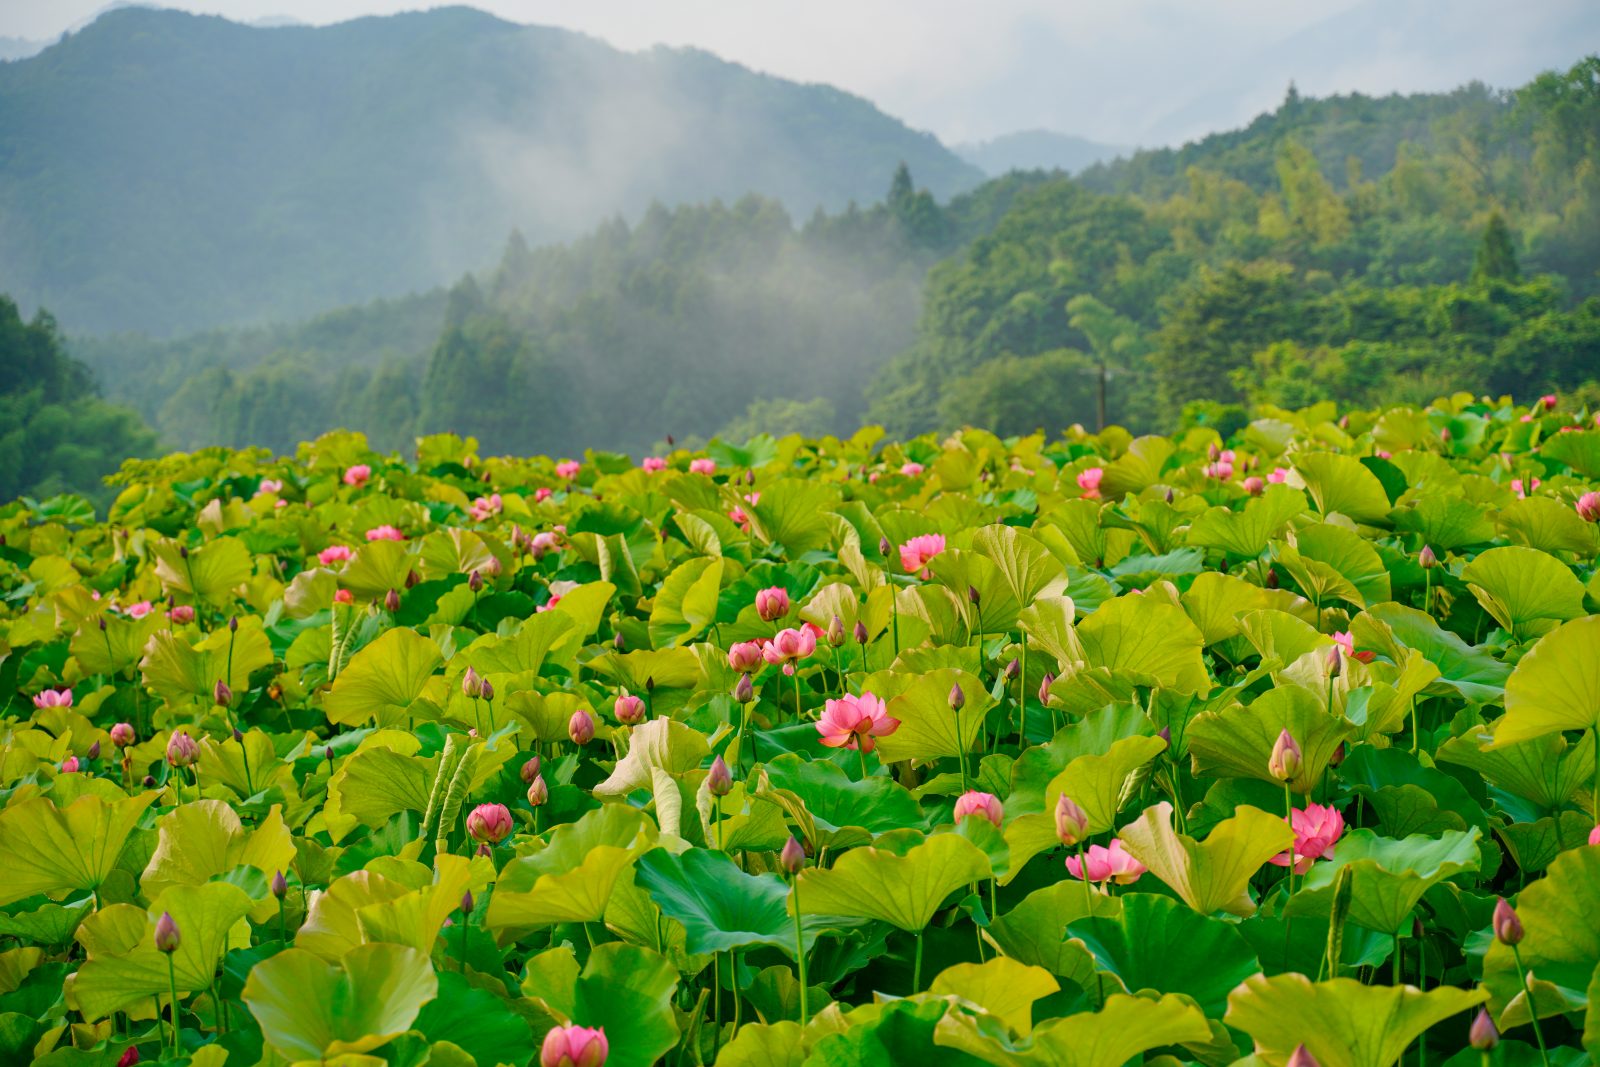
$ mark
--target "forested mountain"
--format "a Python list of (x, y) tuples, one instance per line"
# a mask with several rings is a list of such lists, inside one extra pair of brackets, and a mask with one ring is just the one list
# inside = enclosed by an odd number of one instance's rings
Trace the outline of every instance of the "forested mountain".
[(1600, 59), (1503, 94), (1476, 87), (1438, 96), (1312, 100), (1293, 95), (1246, 130), (1220, 134), (1176, 152), (1144, 152), (1076, 178), (1017, 173), (942, 203), (901, 171), (880, 204), (794, 222), (777, 202), (755, 198), (698, 207), (651, 208), (636, 225), (613, 221), (575, 243), (540, 248), (515, 235), (497, 268), (464, 279), (450, 293), (352, 309), (293, 329), (205, 335), (167, 344), (120, 337), (75, 344), (114, 396), (135, 401), (172, 445), (263, 444), (282, 450), (325, 425), (365, 429), (384, 447), (403, 447), (416, 432), (446, 430), (478, 435), (489, 451), (575, 451), (587, 446), (643, 452), (664, 439), (772, 430), (849, 431), (866, 418), (903, 435), (972, 421), (1006, 434), (1098, 421), (1102, 368), (1107, 419), (1140, 429), (1172, 426), (1181, 419), (1239, 420), (1247, 403), (1294, 405), (1329, 397), (1356, 404), (1428, 399), (1457, 390), (1532, 393), (1600, 387), (1600, 292)]
[(337, 306), (431, 288), (488, 263), (516, 227), (535, 245), (570, 239), (619, 214), (634, 219), (650, 205), (731, 201), (754, 191), (800, 215), (877, 199), (901, 160), (941, 198), (971, 187), (983, 176), (928, 135), (910, 130), (866, 101), (829, 87), (788, 83), (693, 50), (620, 51), (576, 32), (512, 24), (468, 8), (446, 8), (320, 27), (256, 27), (174, 11), (131, 8), (111, 11), (36, 56), (0, 65), (0, 287), (26, 307), (46, 305), (77, 334), (137, 330), (157, 336), (209, 326), (298, 318)]
[(1076, 173), (1094, 164), (1132, 154), (1133, 149), (1098, 143), (1084, 138), (1048, 130), (1026, 130), (1008, 134), (985, 141), (954, 146), (961, 157), (990, 175), (996, 176), (1017, 170), (1058, 170), (1069, 174)]

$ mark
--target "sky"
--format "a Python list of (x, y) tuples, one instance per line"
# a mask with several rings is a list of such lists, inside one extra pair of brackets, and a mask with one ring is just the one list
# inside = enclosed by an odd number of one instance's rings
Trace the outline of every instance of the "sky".
[[(798, 81), (827, 83), (864, 96), (891, 114), (954, 145), (1024, 129), (1051, 129), (1121, 146), (1171, 144), (1239, 125), (1280, 102), (1291, 79), (1304, 94), (1445, 90), (1475, 79), (1506, 88), (1600, 50), (1600, 4), (1592, 0), (931, 0), (479, 0), (472, 4), (509, 20), (577, 29), (630, 51), (660, 45), (698, 47), (752, 68)], [(415, 0), (188, 0), (168, 6), (245, 21), (281, 16), (316, 24), (434, 5)], [(0, 0), (0, 35), (43, 40), (94, 16), (106, 0)]]

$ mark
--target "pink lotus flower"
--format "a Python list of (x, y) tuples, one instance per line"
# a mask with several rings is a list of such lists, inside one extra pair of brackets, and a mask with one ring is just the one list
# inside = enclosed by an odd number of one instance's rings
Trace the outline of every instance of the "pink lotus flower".
[(1100, 487), (1104, 474), (1104, 468), (1096, 466), (1088, 468), (1078, 473), (1076, 480), (1084, 498), (1091, 499), (1100, 499)]
[(1516, 496), (1520, 498), (1525, 498), (1528, 492), (1536, 491), (1542, 483), (1539, 478), (1532, 478), (1531, 483), (1525, 491), (1524, 483), (1522, 479), (1513, 479), (1511, 483), (1511, 487)]
[(891, 734), (900, 726), (900, 721), (888, 715), (885, 703), (873, 694), (865, 693), (858, 695), (826, 700), (825, 710), (817, 724), (822, 744), (828, 747), (858, 749), (869, 753), (876, 747), (876, 738)]
[(75, 773), (79, 771), (80, 767), (80, 763), (77, 755), (71, 755), (60, 764), (60, 771), (63, 773)]
[(1251, 476), (1243, 479), (1241, 486), (1251, 497), (1260, 496), (1263, 492), (1266, 484), (1263, 479), (1257, 476)]
[(906, 462), (900, 469), (900, 474), (909, 477), (916, 477), (922, 475), (926, 469), (922, 464), (914, 462)]
[(510, 834), (514, 825), (509, 810), (503, 805), (495, 803), (478, 805), (469, 815), (466, 824), (469, 833), (476, 841), (497, 844)]
[(764, 621), (771, 622), (782, 618), (790, 612), (790, 599), (786, 589), (780, 585), (757, 591), (755, 598), (755, 604), (759, 617)]
[(1089, 845), (1082, 860), (1077, 856), (1069, 856), (1066, 860), (1066, 866), (1073, 879), (1084, 879), (1087, 866), (1087, 878), (1090, 882), (1101, 883), (1111, 880), (1120, 885), (1128, 885), (1134, 883), (1146, 872), (1146, 868), (1126, 850), (1121, 839), (1114, 839), (1109, 846)]
[(818, 638), (813, 628), (803, 627), (797, 629), (784, 629), (763, 647), (763, 655), (768, 663), (783, 666), (785, 674), (794, 674), (794, 662), (809, 657), (814, 653)]
[[(347, 561), (352, 558), (353, 552), (351, 546), (341, 545), (331, 545), (320, 551), (317, 558), (322, 565), (329, 566), (335, 563)], [(373, 539), (369, 531), (369, 540)]]
[[(1341, 813), (1335, 807), (1308, 803), (1304, 810), (1296, 809), (1292, 812), (1290, 823), (1295, 836), (1294, 855), (1295, 873), (1302, 874), (1309, 870), (1315, 860), (1328, 854), (1344, 831), (1345, 824)], [(1279, 866), (1288, 866), (1290, 859), (1289, 853), (1285, 852), (1271, 858), (1270, 862)]]
[(1206, 465), (1203, 472), (1207, 477), (1221, 481), (1225, 481), (1231, 478), (1234, 472), (1233, 464), (1226, 460), (1220, 460)]
[(532, 536), (531, 547), (534, 553), (540, 556), (561, 547), (560, 535), (552, 531), (544, 531)]
[(193, 622), (196, 614), (194, 607), (187, 605), (175, 605), (168, 610), (169, 620), (176, 624), (185, 625)]
[(1267, 476), (1267, 481), (1272, 484), (1281, 484), (1287, 481), (1290, 472), (1287, 468), (1279, 467), (1275, 467)]
[(1544, 410), (1549, 411), (1554, 410), (1558, 402), (1558, 397), (1554, 394), (1547, 394), (1540, 398), (1540, 403)]
[(368, 542), (386, 540), (391, 541), (402, 541), (406, 540), (405, 534), (395, 526), (386, 524), (365, 531)]
[(263, 478), (259, 483), (255, 496), (259, 497), (281, 492), (284, 483), (280, 480)]
[(703, 457), (694, 459), (689, 463), (689, 469), (691, 473), (699, 474), (709, 476), (713, 475), (716, 469), (716, 464), (712, 459)]
[(550, 499), (553, 495), (553, 490), (548, 487), (540, 487), (536, 489), (534, 496), (536, 503), (542, 503)]
[(335, 603), (348, 604), (354, 604), (354, 596), (352, 591), (348, 589), (340, 589), (335, 592), (333, 599)]
[(1331, 636), (1346, 657), (1353, 658), (1363, 663), (1370, 663), (1375, 657), (1375, 653), (1369, 650), (1357, 651), (1354, 646), (1353, 635), (1349, 632), (1336, 632)]
[(473, 501), (470, 510), (471, 517), (476, 521), (482, 522), (495, 515), (499, 514), (503, 509), (503, 498), (498, 492), (485, 497), (480, 496)]
[(343, 482), (348, 486), (358, 488), (364, 485), (371, 479), (371, 467), (366, 464), (356, 464), (346, 469), (343, 475)]
[(127, 615), (131, 618), (136, 620), (141, 619), (148, 615), (153, 609), (151, 602), (147, 600), (143, 600), (127, 606), (125, 610)]
[(580, 708), (570, 716), (568, 726), (569, 738), (575, 743), (581, 746), (588, 744), (594, 738), (596, 723), (589, 710)]
[(737, 643), (728, 650), (728, 662), (733, 669), (748, 674), (758, 668), (763, 660), (763, 652), (760, 643), (751, 641)]
[(641, 463), (641, 469), (647, 473), (654, 473), (666, 469), (668, 465), (666, 459), (659, 457), (645, 457)]
[(590, 1029), (574, 1025), (563, 1027), (556, 1027), (547, 1033), (540, 1051), (540, 1067), (602, 1067), (609, 1055), (609, 1047), (603, 1028)]
[(1600, 825), (1592, 829), (1588, 837), (1588, 844), (1592, 846), (1596, 845), (1600, 845)]
[[(730, 520), (748, 532), (750, 519), (743, 507), (735, 505), (727, 513)], [(760, 502), (760, 492), (748, 494), (744, 497), (746, 503), (754, 505)]]
[(555, 469), (557, 476), (565, 480), (571, 480), (576, 479), (581, 469), (581, 463), (571, 460), (567, 460), (557, 463)]
[(899, 553), (902, 566), (906, 573), (916, 573), (925, 580), (928, 576), (927, 563), (946, 549), (946, 541), (944, 535), (935, 533), (922, 535), (912, 538), (899, 547)]
[(186, 767), (193, 763), (198, 755), (198, 744), (185, 732), (179, 731), (171, 734), (166, 750), (166, 758), (169, 764), (174, 767)]
[(627, 725), (635, 725), (645, 720), (646, 708), (643, 700), (637, 696), (623, 691), (614, 701), (614, 714), (618, 722)]
[(1576, 504), (1576, 511), (1580, 518), (1587, 522), (1600, 522), (1600, 492), (1591, 491), (1581, 495)]
[(1379, 450), (1375, 452), (1376, 457), (1384, 460), (1388, 460), (1392, 459), (1392, 453), (1384, 450)]
[(125, 748), (133, 744), (136, 739), (136, 734), (133, 726), (126, 722), (119, 722), (113, 726), (109, 732), (109, 737), (114, 746), (121, 748)]
[(554, 609), (559, 603), (561, 599), (561, 594), (554, 594), (543, 604), (536, 607), (536, 612), (540, 613)]
[(63, 689), (47, 689), (33, 696), (33, 702), (37, 708), (43, 709), (56, 707), (69, 708), (73, 706), (73, 693), (71, 688)]
[(999, 799), (992, 794), (970, 789), (959, 798), (954, 807), (954, 820), (958, 825), (969, 816), (976, 815), (987, 820), (997, 828), (1001, 826), (1003, 818), (1003, 808)]

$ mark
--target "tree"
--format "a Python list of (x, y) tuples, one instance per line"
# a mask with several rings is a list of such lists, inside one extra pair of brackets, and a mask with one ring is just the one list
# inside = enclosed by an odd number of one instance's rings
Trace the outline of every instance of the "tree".
[(1006, 356), (990, 361), (974, 373), (947, 383), (939, 412), (946, 427), (971, 426), (982, 427), (1002, 436), (1024, 435), (1042, 429), (1053, 435), (1072, 423), (1086, 423), (1094, 417), (1095, 363), (1081, 351), (1062, 349), (1030, 357)]
[(1503, 217), (1498, 211), (1490, 216), (1475, 257), (1472, 278), (1475, 283), (1493, 280), (1512, 282), (1520, 280), (1520, 273), (1511, 235)]

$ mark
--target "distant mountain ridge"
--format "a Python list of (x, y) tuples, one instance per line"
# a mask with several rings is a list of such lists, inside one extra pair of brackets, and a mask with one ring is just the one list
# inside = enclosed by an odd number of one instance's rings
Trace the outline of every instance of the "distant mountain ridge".
[(635, 218), (651, 204), (732, 200), (753, 192), (776, 198), (797, 215), (876, 200), (901, 160), (938, 197), (976, 186), (984, 175), (936, 141), (843, 91), (764, 76), (700, 51), (662, 49), (630, 54), (571, 31), (513, 24), (472, 9), (455, 7), (313, 27), (254, 28), (219, 18), (144, 8), (115, 9), (35, 56), (0, 65), (0, 283), (26, 307), (46, 305), (72, 333), (138, 330), (160, 335), (217, 325), (279, 320), (434, 286), (492, 262), (513, 227), (537, 243), (571, 238), (618, 214)]
[(1081, 137), (1050, 130), (1037, 129), (1013, 132), (986, 141), (955, 145), (956, 154), (991, 176), (998, 176), (1012, 171), (1043, 170), (1074, 174), (1092, 165), (1133, 154), (1134, 148), (1104, 144)]

